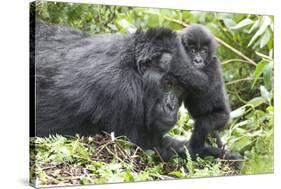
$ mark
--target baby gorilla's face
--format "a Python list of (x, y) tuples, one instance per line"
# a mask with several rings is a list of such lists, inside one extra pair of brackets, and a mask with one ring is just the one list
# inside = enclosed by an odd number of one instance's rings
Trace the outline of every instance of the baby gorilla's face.
[(207, 28), (202, 25), (196, 24), (192, 24), (182, 31), (180, 34), (181, 41), (187, 53), (192, 60), (193, 65), (194, 65), (198, 68), (202, 68), (209, 63), (212, 59), (213, 54), (217, 45), (211, 33)]
[(193, 63), (196, 67), (201, 68), (205, 66), (206, 63), (207, 65), (207, 58), (209, 46), (208, 45), (204, 46), (201, 46), (201, 44), (191, 43), (190, 44), (192, 45), (189, 45), (189, 54), (191, 58)]

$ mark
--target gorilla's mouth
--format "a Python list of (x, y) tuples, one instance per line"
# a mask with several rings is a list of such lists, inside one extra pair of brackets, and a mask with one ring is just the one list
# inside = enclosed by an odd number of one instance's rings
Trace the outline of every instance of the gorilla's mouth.
[(201, 68), (205, 65), (204, 61), (200, 61), (202, 62), (194, 62), (194, 65), (199, 68)]

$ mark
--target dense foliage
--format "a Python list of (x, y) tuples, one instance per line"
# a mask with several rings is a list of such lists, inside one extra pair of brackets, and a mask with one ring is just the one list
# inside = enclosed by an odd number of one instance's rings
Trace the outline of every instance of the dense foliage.
[[(206, 176), (265, 173), (273, 171), (273, 115), (274, 111), (273, 96), (273, 17), (269, 16), (242, 14), (174, 10), (97, 5), (45, 2), (38, 2), (31, 7), (39, 18), (47, 22), (68, 25), (95, 34), (100, 33), (133, 32), (140, 27), (144, 29), (152, 27), (168, 27), (175, 30), (179, 30), (191, 23), (200, 23), (209, 27), (216, 37), (220, 45), (217, 53), (223, 65), (223, 74), (232, 109), (231, 115), (232, 119), (228, 129), (222, 132), (223, 141), (227, 144), (226, 148), (242, 153), (245, 163), (238, 169), (227, 163), (210, 158), (202, 160), (192, 161), (188, 158), (184, 160), (180, 158), (174, 158), (171, 162), (165, 163), (157, 160), (158, 155), (150, 151), (145, 152), (122, 139), (116, 139), (111, 135), (103, 145), (109, 158), (97, 158), (97, 151), (100, 147), (96, 141), (97, 137), (86, 139), (82, 137), (67, 138), (60, 136), (51, 136), (47, 138), (38, 138), (34, 141), (36, 148), (32, 157), (37, 159), (32, 164), (33, 170), (32, 175), (37, 174), (39, 184), (79, 183), (83, 184), (164, 179), (175, 178), (188, 178), (198, 176)], [(178, 124), (169, 134), (180, 137), (190, 137), (193, 122), (186, 111), (181, 108)], [(118, 146), (117, 152), (116, 147), (108, 146), (110, 144)]]

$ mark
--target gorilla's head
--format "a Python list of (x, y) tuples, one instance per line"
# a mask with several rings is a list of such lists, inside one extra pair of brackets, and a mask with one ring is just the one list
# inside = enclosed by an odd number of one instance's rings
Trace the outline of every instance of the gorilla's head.
[(192, 24), (180, 32), (180, 38), (185, 50), (191, 58), (193, 63), (196, 67), (201, 68), (210, 63), (212, 59), (217, 46), (217, 41), (216, 43), (215, 39), (209, 29), (202, 25), (198, 24)]

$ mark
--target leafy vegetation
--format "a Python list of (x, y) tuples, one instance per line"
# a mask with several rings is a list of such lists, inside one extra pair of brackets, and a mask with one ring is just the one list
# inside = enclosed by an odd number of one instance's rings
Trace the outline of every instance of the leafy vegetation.
[[(121, 32), (130, 33), (141, 27), (145, 29), (152, 27), (168, 27), (175, 30), (179, 30), (191, 23), (202, 23), (211, 29), (220, 45), (217, 53), (223, 65), (223, 74), (232, 109), (231, 115), (232, 119), (227, 130), (222, 131), (222, 139), (227, 144), (225, 148), (241, 153), (245, 161), (241, 167), (232, 166), (234, 162), (226, 162), (209, 158), (191, 161), (187, 153), (187, 159), (175, 157), (170, 162), (164, 163), (155, 151), (144, 151), (130, 143), (124, 138), (106, 134), (87, 138), (80, 136), (73, 137), (51, 136), (47, 138), (34, 138), (31, 142), (31, 176), (32, 182), (42, 185), (65, 184), (77, 184), (122, 182), (184, 178), (241, 174), (247, 174), (268, 173), (273, 171), (273, 115), (274, 111), (273, 98), (273, 25), (274, 21), (272, 16), (191, 11), (111, 6), (65, 3), (45, 2), (38, 1), (32, 8), (39, 18), (48, 22), (68, 25), (94, 34), (99, 33), (112, 33)], [(193, 122), (186, 111), (181, 108), (178, 124), (169, 134), (178, 137), (190, 137)]]

